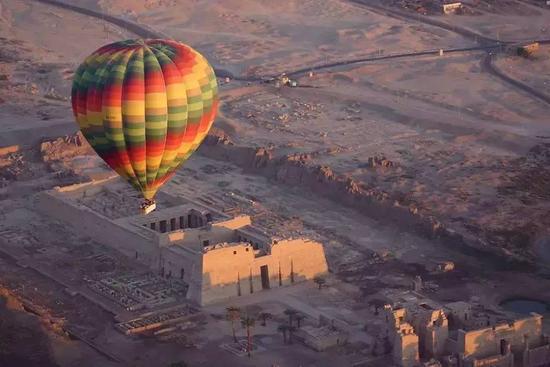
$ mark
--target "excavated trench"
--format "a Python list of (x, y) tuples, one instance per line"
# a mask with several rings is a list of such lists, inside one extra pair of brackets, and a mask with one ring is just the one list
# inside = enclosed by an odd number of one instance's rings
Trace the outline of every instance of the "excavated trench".
[(200, 154), (213, 159), (231, 162), (248, 172), (261, 175), (271, 180), (290, 186), (299, 187), (341, 205), (352, 208), (371, 218), (383, 218), (386, 222), (399, 223), (399, 228), (428, 238), (440, 240), (449, 246), (460, 247), (461, 251), (472, 255), (485, 256), (498, 268), (530, 270), (534, 259), (530, 256), (513, 256), (502, 248), (491, 246), (476, 236), (458, 233), (448, 228), (433, 216), (424, 215), (412, 204), (408, 205), (390, 194), (344, 176), (334, 173), (330, 167), (314, 164), (307, 154), (296, 154), (277, 156), (274, 150), (235, 145), (222, 131), (214, 131), (207, 138), (199, 150)]

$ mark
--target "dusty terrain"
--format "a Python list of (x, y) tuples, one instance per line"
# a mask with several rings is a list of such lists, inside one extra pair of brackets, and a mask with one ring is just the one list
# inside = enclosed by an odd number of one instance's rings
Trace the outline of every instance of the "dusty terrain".
[[(483, 293), (482, 302), (493, 305), (510, 296), (537, 297), (550, 301), (547, 273), (550, 266), (550, 130), (548, 119), (550, 92), (550, 48), (544, 43), (534, 59), (526, 59), (494, 47), (495, 59), (488, 66), (485, 49), (403, 57), (330, 67), (298, 75), (298, 88), (277, 88), (272, 84), (220, 79), (222, 106), (213, 131), (199, 151), (163, 190), (169, 195), (184, 195), (209, 204), (227, 205), (229, 191), (256, 201), (255, 207), (232, 203), (275, 233), (282, 231), (304, 234), (324, 243), (334, 283), (321, 298), (312, 287), (291, 292), (280, 299), (349, 319), (360, 343), (373, 343), (361, 330), (370, 314), (366, 301), (383, 289), (408, 289), (411, 278), (419, 273), (440, 286), (432, 297), (441, 301), (466, 300)], [(39, 359), (61, 366), (110, 366), (118, 358), (134, 366), (150, 366), (152, 361), (167, 364), (180, 358), (211, 367), (212, 363), (201, 351), (208, 347), (212, 358), (231, 355), (217, 347), (230, 336), (221, 309), (206, 310), (207, 324), (196, 330), (195, 347), (182, 350), (181, 345), (123, 337), (112, 328), (114, 315), (126, 315), (121, 308), (90, 296), (69, 296), (64, 288), (85, 290), (87, 281), (114, 271), (135, 272), (136, 265), (103, 246), (34, 212), (35, 193), (57, 186), (107, 176), (104, 165), (77, 134), (68, 99), (73, 71), (81, 60), (100, 45), (135, 35), (106, 21), (31, 0), (0, 0), (0, 248), (0, 283), (12, 300), (0, 312), (14, 315), (14, 323), (27, 326), (37, 354), (28, 355), (24, 341), (16, 339), (9, 346), (8, 362), (28, 356), (28, 365)], [(452, 16), (428, 15), (428, 22), (409, 17), (418, 13), (395, 2), (388, 8), (371, 7), (376, 1), (315, 0), (299, 1), (221, 1), (161, 0), (140, 2), (120, 0), (77, 0), (70, 3), (142, 24), (161, 35), (185, 41), (207, 56), (216, 68), (241, 77), (266, 77), (334, 62), (430, 50), (476, 47), (484, 38), (506, 41), (550, 39), (550, 11), (526, 1), (480, 1), (470, 14)], [(132, 208), (130, 194), (122, 189), (119, 195), (93, 197), (83, 204), (112, 218), (127, 215)], [(275, 329), (258, 329), (268, 350), (260, 360), (262, 366), (285, 361), (287, 351)], [(326, 363), (349, 363), (366, 357), (356, 350), (340, 350), (325, 354)], [(319, 366), (317, 354), (292, 345), (291, 354), (305, 366)], [(454, 260), (458, 271), (444, 275), (430, 275), (426, 269), (442, 260)], [(275, 314), (283, 307), (275, 297), (257, 301)], [(27, 315), (18, 304), (29, 302), (42, 311), (38, 317)], [(528, 88), (521, 89), (494, 74), (492, 66)], [(66, 336), (69, 329), (107, 354)], [(234, 365), (257, 365), (232, 355)], [(303, 290), (309, 307), (297, 302)], [(543, 98), (528, 92), (530, 87), (543, 94)], [(54, 326), (43, 326), (53, 317)]]

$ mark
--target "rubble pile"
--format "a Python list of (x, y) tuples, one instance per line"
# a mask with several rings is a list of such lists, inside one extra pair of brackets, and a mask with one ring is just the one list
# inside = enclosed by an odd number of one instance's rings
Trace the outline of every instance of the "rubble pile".
[(386, 158), (385, 156), (381, 155), (376, 155), (372, 157), (368, 157), (366, 166), (370, 168), (378, 168), (376, 167), (390, 168), (396, 166), (396, 164), (392, 161)]
[(25, 162), (23, 154), (18, 152), (13, 152), (15, 153), (10, 153), (3, 157), (0, 157), (0, 179), (2, 179), (0, 185), (4, 185), (10, 180), (19, 180), (23, 179), (28, 178), (31, 173), (25, 165)]
[(318, 118), (323, 111), (324, 105), (320, 103), (304, 103), (297, 101), (293, 101), (292, 105), (294, 111), (291, 115), (297, 119), (303, 120), (305, 119), (309, 120)]
[(165, 326), (172, 325), (184, 322), (191, 316), (198, 314), (199, 311), (195, 308), (185, 304), (184, 306), (146, 314), (139, 318), (120, 323), (116, 325), (117, 330), (127, 335), (140, 334), (144, 332), (157, 330)]
[(44, 141), (40, 144), (39, 149), (42, 160), (46, 165), (48, 170), (53, 173), (60, 179), (73, 178), (78, 176), (82, 168), (82, 162), (76, 160), (77, 157), (84, 156), (95, 156), (95, 153), (91, 147), (79, 131), (75, 134)]
[(68, 97), (60, 94), (53, 88), (50, 88), (44, 95), (45, 98), (54, 100), (63, 101), (68, 101)]
[(338, 117), (337, 120), (342, 121), (359, 121), (363, 119), (360, 115), (361, 113), (360, 104), (355, 102), (345, 107), (341, 111), (345, 113), (345, 117)]
[(229, 114), (239, 116), (248, 121), (254, 126), (266, 128), (270, 131), (277, 130), (283, 130), (292, 124), (298, 122), (315, 120), (321, 116), (325, 109), (324, 105), (320, 103), (306, 103), (277, 96), (267, 95), (260, 95), (256, 100), (257, 103), (252, 103), (251, 99), (242, 99), (234, 103), (226, 105)]
[(82, 198), (79, 200), (79, 204), (82, 204), (106, 217), (114, 219), (130, 215), (138, 212), (138, 202), (135, 198), (124, 195), (120, 195), (110, 190), (104, 190), (95, 195)]
[(83, 136), (81, 132), (75, 134), (62, 137), (52, 140), (47, 140), (41, 143), (40, 148), (40, 152), (44, 162), (50, 162), (74, 158), (75, 156), (86, 155), (91, 155), (95, 154), (93, 150)]

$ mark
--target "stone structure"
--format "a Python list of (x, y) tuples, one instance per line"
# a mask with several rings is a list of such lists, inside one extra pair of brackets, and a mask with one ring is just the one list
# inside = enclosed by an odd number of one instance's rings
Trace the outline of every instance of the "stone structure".
[(392, 345), (392, 353), (394, 362), (397, 366), (406, 367), (412, 367), (418, 365), (419, 361), (419, 338), (411, 324), (406, 321), (407, 317), (407, 310), (403, 308), (398, 308), (394, 310), (390, 305), (385, 306), (386, 320), (388, 326), (387, 335)]
[[(550, 339), (542, 333), (542, 316), (532, 313), (529, 317), (489, 327), (471, 328), (472, 309), (470, 305), (464, 302), (455, 302), (446, 305), (442, 308), (433, 307), (425, 303), (415, 304), (408, 304), (406, 308), (400, 307), (385, 306), (388, 337), (393, 346), (394, 364), (404, 367), (419, 365), (418, 359), (430, 360), (424, 364), (432, 367), (438, 360), (443, 366), (454, 367), (542, 367), (550, 365)], [(449, 328), (447, 317), (452, 320), (453, 330)]]
[(444, 312), (440, 309), (433, 309), (428, 306), (418, 308), (412, 315), (412, 323), (420, 338), (420, 353), (425, 358), (442, 356), (445, 352), (445, 344), (449, 334), (448, 321)]
[(442, 6), (442, 12), (447, 15), (450, 14), (455, 13), (460, 10), (461, 10), (463, 5), (462, 4), (461, 2), (456, 2), (452, 3), (444, 4)]
[[(503, 367), (514, 366), (514, 356), (530, 355), (531, 350), (533, 356), (544, 355), (544, 346), (548, 346), (548, 339), (542, 334), (542, 316), (534, 313), (530, 317), (485, 328), (467, 331), (460, 329), (448, 340), (449, 352), (460, 355), (464, 362), (465, 367), (479, 367), (486, 366)], [(530, 363), (522, 367), (530, 367), (545, 366), (543, 364)], [(546, 359), (545, 364), (550, 363), (550, 359)]]
[(299, 340), (307, 346), (317, 351), (323, 351), (331, 347), (343, 344), (347, 341), (347, 333), (331, 326), (327, 325), (317, 327), (306, 325), (295, 331), (294, 337)]
[(528, 44), (517, 47), (517, 54), (524, 57), (528, 58), (533, 56), (539, 51), (540, 47), (539, 43), (536, 42)]
[(112, 247), (147, 266), (153, 271), (167, 278), (177, 277), (189, 285), (187, 297), (202, 305), (229, 298), (250, 294), (267, 289), (289, 285), (301, 281), (311, 279), (328, 271), (322, 244), (305, 238), (274, 238), (265, 234), (261, 229), (251, 225), (250, 216), (231, 217), (214, 209), (198, 204), (185, 204), (157, 211), (146, 216), (140, 215), (115, 219), (110, 219), (78, 203), (77, 198), (83, 195), (93, 195), (102, 189), (102, 183), (92, 182), (55, 189), (42, 193), (37, 204), (39, 210), (79, 228), (79, 232), (91, 236), (96, 240)]
[(471, 305), (469, 303), (461, 301), (449, 303), (444, 306), (444, 310), (448, 317), (451, 326), (455, 329), (461, 328), (465, 329), (469, 326), (472, 319), (473, 314)]
[(455, 269), (455, 265), (454, 262), (450, 261), (443, 261), (436, 264), (434, 270), (435, 272), (439, 272), (443, 273), (452, 271)]
[(417, 275), (412, 282), (411, 285), (413, 291), (418, 292), (422, 291), (423, 287), (423, 282), (421, 276)]
[(441, 362), (435, 359), (431, 359), (428, 361), (423, 363), (422, 366), (423, 367), (441, 367), (443, 366)]
[(444, 355), (446, 343), (449, 335), (448, 320), (443, 310), (434, 308), (425, 303), (421, 303), (418, 307), (400, 308), (394, 309), (390, 306), (385, 306), (386, 318), (388, 325), (388, 333), (391, 341), (392, 331), (400, 331), (403, 324), (408, 331), (408, 326), (412, 326), (412, 332), (417, 336), (418, 352), (419, 356), (426, 359), (432, 357), (439, 357)]
[(412, 325), (406, 322), (399, 324), (399, 329), (397, 329), (393, 339), (393, 361), (403, 367), (413, 367), (418, 365), (419, 361), (419, 337), (415, 334)]

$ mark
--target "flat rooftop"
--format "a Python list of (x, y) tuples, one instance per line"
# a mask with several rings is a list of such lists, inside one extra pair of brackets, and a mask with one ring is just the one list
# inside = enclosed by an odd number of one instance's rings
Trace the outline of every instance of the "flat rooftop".
[(230, 217), (221, 213), (216, 211), (212, 211), (208, 208), (194, 204), (186, 203), (184, 204), (170, 207), (154, 211), (146, 215), (140, 214), (125, 218), (128, 222), (140, 226), (154, 222), (158, 222), (164, 220), (169, 220), (172, 218), (177, 218), (188, 213), (193, 210), (202, 214), (210, 214), (213, 221), (218, 221), (220, 220), (229, 219)]

